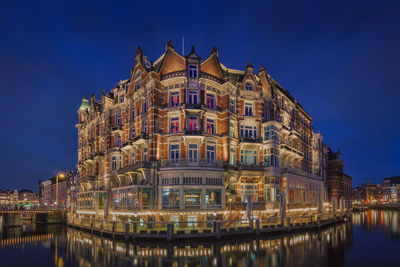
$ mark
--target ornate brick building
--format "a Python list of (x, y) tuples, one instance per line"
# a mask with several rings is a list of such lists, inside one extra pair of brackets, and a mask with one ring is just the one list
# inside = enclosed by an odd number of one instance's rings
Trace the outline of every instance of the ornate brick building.
[[(170, 220), (201, 220), (200, 211), (219, 211), (229, 209), (237, 210), (244, 209), (249, 198), (254, 208), (263, 209), (277, 209), (282, 195), (286, 198), (288, 207), (316, 206), (318, 202), (326, 199), (325, 192), (326, 168), (323, 164), (324, 155), (322, 135), (313, 133), (312, 118), (295, 99), (272, 78), (262, 66), (257, 74), (250, 62), (244, 70), (229, 69), (220, 63), (217, 50), (213, 48), (209, 57), (202, 61), (193, 48), (186, 57), (176, 52), (170, 41), (163, 55), (153, 63), (148, 62), (140, 47), (137, 51), (129, 79), (119, 82), (108, 94), (104, 91), (98, 101), (93, 94), (90, 99), (84, 99), (78, 111), (79, 119), (77, 126), (79, 147), (77, 168), (80, 175), (81, 191), (78, 195), (78, 213), (83, 213), (109, 216), (130, 215), (148, 210), (171, 214)], [(194, 211), (199, 213), (188, 212), (183, 219), (176, 212)]]
[[(343, 167), (344, 165), (341, 156), (340, 151), (334, 152), (329, 148), (328, 159), (328, 169), (327, 173), (328, 175), (327, 184), (328, 194), (328, 198), (335, 201), (336, 207), (340, 207), (340, 204), (347, 208), (350, 208), (352, 205), (352, 178), (348, 175), (343, 172)], [(344, 202), (341, 204), (340, 201)]]

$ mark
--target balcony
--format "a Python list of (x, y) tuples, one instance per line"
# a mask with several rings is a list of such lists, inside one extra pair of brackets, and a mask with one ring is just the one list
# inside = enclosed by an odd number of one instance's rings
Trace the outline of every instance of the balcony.
[(95, 181), (97, 177), (94, 175), (85, 175), (80, 177), (80, 182), (84, 182)]
[(239, 164), (238, 167), (239, 170), (249, 170), (262, 171), (264, 170), (264, 166), (259, 164)]
[(188, 135), (203, 135), (202, 131), (200, 130), (195, 130), (185, 129), (185, 134)]
[(185, 106), (186, 109), (201, 109), (204, 107), (200, 104), (194, 104), (186, 103)]
[(91, 155), (87, 157), (84, 161), (85, 163), (92, 164), (94, 161), (94, 156)]
[(214, 161), (209, 161), (205, 159), (199, 159), (196, 161), (191, 161), (188, 159), (181, 159), (177, 160), (161, 160), (161, 168), (176, 167), (189, 167), (214, 168), (222, 168), (223, 166), (223, 161), (218, 161), (220, 160)]
[(148, 140), (149, 137), (148, 134), (144, 133), (142, 133), (138, 135), (132, 138), (134, 139), (131, 141), (135, 142), (141, 140)]
[(320, 180), (321, 180), (321, 177), (315, 174), (302, 171), (302, 170), (291, 168), (285, 168), (281, 169), (281, 174), (286, 174), (298, 176), (301, 176), (313, 179)]
[(153, 162), (136, 162), (135, 164), (116, 170), (116, 174), (123, 174), (128, 172), (132, 172), (136, 171), (140, 169), (146, 168), (150, 168), (155, 165), (151, 163)]
[(240, 137), (239, 140), (239, 142), (255, 143), (260, 143), (262, 142), (262, 138), (260, 137)]
[(133, 145), (133, 141), (132, 140), (128, 140), (122, 144), (122, 147), (123, 151), (125, 149), (129, 149), (133, 148), (132, 143)]
[(121, 148), (118, 146), (116, 147), (114, 147), (110, 149), (110, 153), (119, 152), (121, 152)]
[(303, 157), (303, 153), (292, 147), (291, 145), (287, 144), (281, 144), (280, 148), (283, 153), (287, 152), (292, 154), (293, 155), (297, 157)]
[(94, 158), (96, 159), (100, 159), (104, 158), (104, 153), (99, 151), (94, 153)]

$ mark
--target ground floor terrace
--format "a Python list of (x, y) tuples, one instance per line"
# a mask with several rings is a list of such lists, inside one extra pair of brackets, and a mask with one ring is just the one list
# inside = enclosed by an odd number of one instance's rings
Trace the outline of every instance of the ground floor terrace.
[[(185, 218), (184, 221), (153, 221), (149, 220), (145, 221), (140, 220), (116, 220), (115, 218), (108, 220), (84, 217), (80, 216), (70, 216), (67, 222), (71, 227), (97, 234), (110, 236), (114, 238), (131, 239), (159, 239), (170, 240), (184, 238), (221, 238), (240, 235), (256, 235), (266, 233), (281, 233), (322, 227), (334, 223), (348, 220), (350, 212), (346, 210), (327, 210), (319, 212), (316, 210), (308, 210), (307, 212), (294, 210), (285, 215), (270, 212), (267, 216), (259, 212), (255, 212), (250, 215), (245, 213), (239, 212), (242, 214), (241, 219), (229, 219), (232, 213), (238, 212), (225, 211), (222, 213), (212, 214), (201, 214), (189, 213), (185, 215), (181, 214), (171, 214), (172, 217)], [(156, 215), (147, 214), (151, 217)], [(191, 221), (190, 218), (197, 218)]]
[(280, 217), (283, 209), (288, 213), (293, 210), (308, 212), (320, 210), (326, 200), (323, 183), (318, 177), (311, 177), (310, 175), (288, 169), (281, 170), (277, 168), (269, 169), (245, 168), (239, 169), (228, 169), (213, 167), (201, 168), (197, 166), (170, 166), (157, 170), (140, 169), (133, 171), (119, 173), (109, 179), (109, 186), (97, 191), (93, 186), (85, 181), (84, 190), (78, 193), (76, 206), (72, 209), (71, 214), (80, 218), (103, 219), (117, 221), (158, 222), (186, 222), (190, 224), (212, 220), (242, 220), (247, 218), (249, 212), (254, 212), (255, 218)]

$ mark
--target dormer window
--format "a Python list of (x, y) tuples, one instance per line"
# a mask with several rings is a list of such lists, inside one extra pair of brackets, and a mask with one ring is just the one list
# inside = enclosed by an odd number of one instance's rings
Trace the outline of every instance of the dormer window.
[(121, 103), (124, 102), (124, 97), (122, 94), (119, 98), (119, 102)]
[(254, 89), (253, 85), (250, 83), (246, 83), (245, 85), (245, 89), (248, 91), (253, 91)]
[(196, 65), (189, 65), (188, 68), (188, 77), (191, 78), (198, 78), (198, 66)]

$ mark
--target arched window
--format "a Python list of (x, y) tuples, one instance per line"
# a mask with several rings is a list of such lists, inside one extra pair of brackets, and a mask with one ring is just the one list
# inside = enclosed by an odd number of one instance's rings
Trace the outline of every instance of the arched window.
[(245, 89), (249, 91), (253, 91), (254, 89), (252, 84), (248, 82), (245, 84)]

